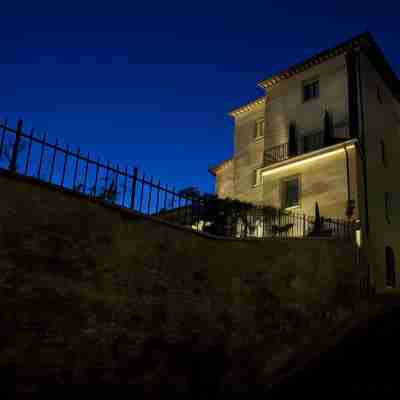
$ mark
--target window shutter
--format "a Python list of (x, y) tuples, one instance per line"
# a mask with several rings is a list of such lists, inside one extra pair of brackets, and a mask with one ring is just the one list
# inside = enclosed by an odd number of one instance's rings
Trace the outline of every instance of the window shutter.
[(257, 185), (257, 170), (253, 170), (252, 180), (252, 184), (253, 186)]
[(255, 122), (254, 127), (254, 131), (253, 138), (256, 139), (260, 138), (264, 136), (264, 119), (260, 119), (256, 121)]
[(254, 140), (255, 138), (256, 140), (257, 136), (258, 125), (257, 120), (254, 125), (253, 138)]

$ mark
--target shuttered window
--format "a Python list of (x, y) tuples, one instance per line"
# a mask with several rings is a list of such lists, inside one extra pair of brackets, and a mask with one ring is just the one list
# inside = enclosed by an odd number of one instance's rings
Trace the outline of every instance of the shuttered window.
[(263, 117), (262, 119), (260, 119), (255, 122), (254, 133), (254, 140), (256, 140), (263, 137), (264, 135), (264, 129), (265, 125)]
[(311, 81), (305, 82), (303, 84), (303, 101), (305, 102), (310, 100), (314, 98), (318, 98), (319, 96), (320, 89), (319, 88), (319, 80), (315, 80)]

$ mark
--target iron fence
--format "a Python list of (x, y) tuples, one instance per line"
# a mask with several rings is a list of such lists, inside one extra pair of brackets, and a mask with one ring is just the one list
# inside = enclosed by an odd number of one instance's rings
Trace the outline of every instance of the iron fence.
[[(83, 196), (94, 199), (142, 214), (153, 216), (189, 227), (198, 231), (203, 231), (223, 236), (243, 238), (280, 237), (284, 238), (297, 237), (302, 238), (312, 236), (317, 225), (315, 219), (304, 215), (235, 201), (235, 213), (227, 200), (222, 200), (210, 195), (201, 195), (195, 192), (178, 191), (175, 187), (161, 184), (160, 180), (139, 172), (137, 167), (122, 167), (109, 161), (104, 162), (98, 157), (93, 157), (88, 153), (82, 153), (80, 149), (73, 150), (69, 145), (63, 146), (57, 141), (50, 143), (46, 134), (37, 136), (32, 129), (29, 133), (24, 132), (21, 119), (15, 128), (8, 126), (7, 121), (0, 122), (0, 168), (23, 176), (27, 176), (65, 190), (76, 192)], [(344, 238), (352, 238), (353, 231), (352, 224), (340, 220), (325, 219), (323, 222), (324, 230), (323, 234)]]
[(265, 166), (278, 162), (286, 160), (289, 158), (288, 143), (284, 143), (279, 145), (271, 147), (264, 151), (264, 166)]
[[(349, 139), (345, 138), (335, 137), (329, 137), (322, 131), (317, 132), (298, 137), (295, 141), (295, 148), (291, 150), (288, 142), (268, 148), (264, 152), (264, 167), (278, 162), (287, 160), (293, 157), (320, 149), (330, 145), (342, 142)], [(339, 129), (343, 124), (340, 125), (336, 125)]]
[(288, 142), (275, 146), (269, 148), (265, 150), (264, 155), (264, 166), (266, 166), (277, 162), (284, 161), (290, 158), (322, 148), (327, 145), (323, 131), (310, 134), (297, 138), (295, 145), (295, 150), (293, 154), (289, 151), (289, 147), (290, 147)]

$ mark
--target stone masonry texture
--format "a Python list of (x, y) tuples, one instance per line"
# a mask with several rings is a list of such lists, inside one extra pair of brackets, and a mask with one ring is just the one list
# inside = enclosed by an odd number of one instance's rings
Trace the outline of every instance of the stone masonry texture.
[(3, 172), (0, 176), (0, 288), (1, 322), (0, 365), (4, 377), (16, 371), (17, 391), (33, 391), (45, 383), (136, 383), (157, 397), (157, 388), (167, 384), (186, 393), (216, 393), (228, 387), (267, 383), (275, 371), (282, 367), (304, 346), (313, 346), (335, 335), (336, 329), (351, 318), (359, 303), (359, 287), (363, 268), (357, 265), (353, 244), (330, 239), (288, 240), (253, 240), (217, 239), (111, 207), (23, 178), (11, 176)]

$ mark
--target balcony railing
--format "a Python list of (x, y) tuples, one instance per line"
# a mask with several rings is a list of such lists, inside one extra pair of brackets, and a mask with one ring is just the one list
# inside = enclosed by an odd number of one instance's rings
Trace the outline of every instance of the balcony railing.
[(308, 153), (333, 144), (343, 141), (348, 139), (342, 139), (332, 138), (328, 141), (327, 141), (323, 131), (300, 137), (297, 140), (295, 148), (291, 148), (288, 142), (275, 146), (271, 147), (264, 151), (264, 166), (266, 166), (292, 158), (302, 154)]
[(275, 163), (281, 161), (283, 161), (289, 158), (288, 143), (283, 143), (283, 144), (272, 147), (264, 151), (264, 165), (267, 165)]

